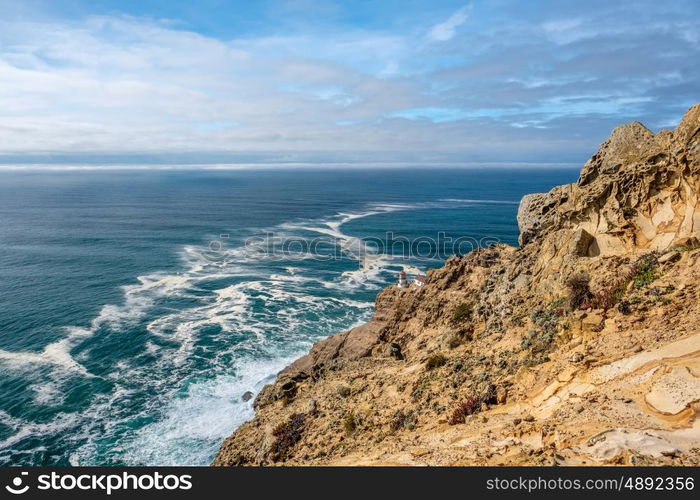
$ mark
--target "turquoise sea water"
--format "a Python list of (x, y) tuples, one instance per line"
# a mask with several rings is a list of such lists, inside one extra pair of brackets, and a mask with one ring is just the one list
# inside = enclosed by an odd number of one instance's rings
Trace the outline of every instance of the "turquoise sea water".
[(521, 195), (575, 180), (574, 169), (347, 169), (192, 171), (0, 171), (0, 464), (49, 465), (202, 465), (210, 462), (222, 440), (253, 414), (252, 403), (240, 400), (245, 391), (259, 391), (278, 371), (320, 339), (370, 318), (376, 292), (393, 281), (401, 267), (414, 274), (439, 265), (454, 248), (445, 240), (463, 238), (459, 252), (468, 251), (472, 242), (517, 242), (516, 210)]

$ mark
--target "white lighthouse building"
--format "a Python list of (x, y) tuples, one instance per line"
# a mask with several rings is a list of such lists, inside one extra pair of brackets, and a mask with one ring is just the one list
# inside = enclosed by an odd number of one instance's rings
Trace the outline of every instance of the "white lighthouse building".
[(404, 272), (403, 270), (399, 272), (398, 287), (401, 288), (407, 288), (408, 284), (405, 271)]

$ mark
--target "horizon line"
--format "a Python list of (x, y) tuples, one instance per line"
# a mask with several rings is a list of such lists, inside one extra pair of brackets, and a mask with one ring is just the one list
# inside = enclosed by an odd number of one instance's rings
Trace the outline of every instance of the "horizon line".
[(0, 171), (70, 171), (123, 170), (209, 170), (214, 171), (268, 169), (316, 169), (353, 168), (405, 168), (409, 169), (422, 168), (566, 168), (582, 167), (582, 164), (573, 162), (420, 162), (416, 161), (410, 162), (392, 161), (394, 162), (270, 162), (222, 163), (200, 164), (192, 163), (172, 164), (150, 163), (126, 164), (119, 163), (109, 164), (96, 163), (92, 164), (78, 164), (68, 163), (0, 164)]

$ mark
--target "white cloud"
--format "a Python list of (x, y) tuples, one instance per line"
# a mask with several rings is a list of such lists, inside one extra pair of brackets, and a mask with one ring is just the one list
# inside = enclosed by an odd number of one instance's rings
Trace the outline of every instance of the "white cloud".
[[(700, 32), (697, 16), (678, 19), (660, 14), (634, 26), (622, 22), (615, 8), (575, 19), (551, 11), (530, 13), (531, 19), (502, 19), (495, 12), (471, 11), (467, 5), (431, 29), (418, 17), (397, 28), (334, 24), (304, 25), (303, 29), (281, 29), (270, 34), (225, 40), (183, 29), (183, 25), (125, 16), (104, 16), (65, 20), (26, 16), (0, 23), (0, 155), (46, 152), (184, 153), (193, 152), (278, 152), (299, 157), (318, 150), (346, 160), (369, 152), (377, 157), (450, 153), (454, 158), (527, 160), (556, 154), (558, 159), (589, 154), (616, 123), (634, 118), (652, 124), (679, 113), (698, 95), (700, 73), (696, 63), (700, 47), (684, 34)], [(455, 36), (470, 15), (473, 19), (469, 29)], [(429, 43), (453, 39), (453, 43)]]
[(456, 33), (456, 29), (465, 23), (469, 17), (469, 13), (471, 9), (471, 5), (466, 5), (456, 11), (445, 21), (434, 26), (430, 31), (429, 36), (432, 40), (439, 41), (447, 41), (453, 38)]
[[(25, 151), (143, 151), (323, 149), (334, 148), (380, 147), (379, 141), (350, 137), (335, 124), (340, 120), (375, 121), (388, 110), (415, 105), (419, 94), (405, 82), (384, 78), (383, 72), (400, 51), (400, 38), (347, 33), (322, 43), (310, 36), (223, 41), (146, 20), (130, 18), (93, 17), (80, 24), (0, 22), (0, 152)], [(202, 126), (213, 123), (236, 123), (235, 127)], [(369, 60), (377, 66), (376, 76), (370, 68), (363, 68)]]

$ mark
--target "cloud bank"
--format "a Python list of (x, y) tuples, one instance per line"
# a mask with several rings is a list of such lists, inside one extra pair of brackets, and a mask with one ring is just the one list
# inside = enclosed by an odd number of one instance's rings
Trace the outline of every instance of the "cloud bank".
[(700, 99), (700, 8), (696, 2), (588, 2), (577, 7), (560, 2), (499, 1), (469, 5), (444, 1), (416, 8), (413, 3), (371, 2), (377, 8), (354, 11), (352, 4), (324, 2), (322, 13), (310, 2), (267, 2), (263, 12), (249, 13), (256, 25), (225, 30), (223, 24), (202, 28), (203, 19), (212, 22), (220, 14), (214, 8), (198, 12), (199, 19), (120, 10), (91, 11), (84, 4), (77, 14), (62, 15), (39, 3), (19, 10), (17, 2), (0, 2), (3, 11), (11, 13), (0, 21), (0, 156), (15, 161), (44, 154), (172, 155), (255, 158), (265, 154), (297, 161), (514, 161), (579, 162), (589, 155), (615, 124), (635, 118), (655, 129), (674, 125), (686, 107)]

